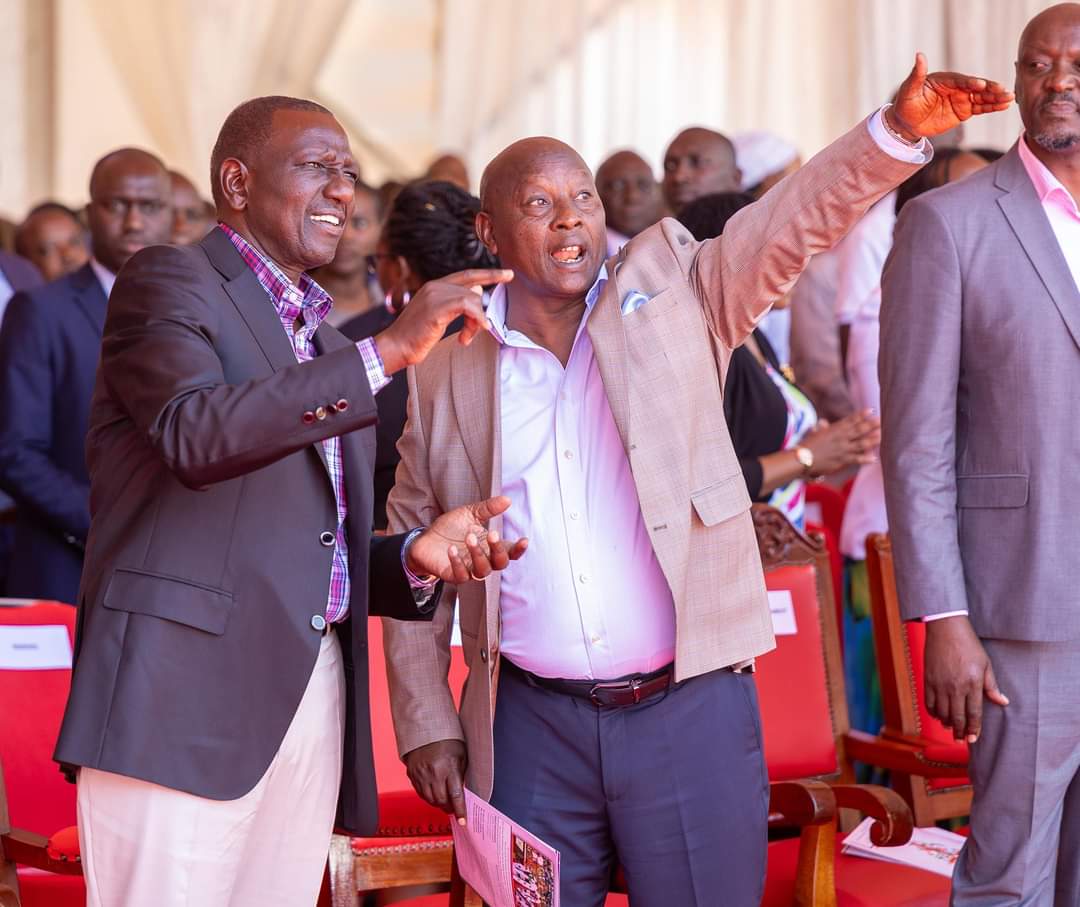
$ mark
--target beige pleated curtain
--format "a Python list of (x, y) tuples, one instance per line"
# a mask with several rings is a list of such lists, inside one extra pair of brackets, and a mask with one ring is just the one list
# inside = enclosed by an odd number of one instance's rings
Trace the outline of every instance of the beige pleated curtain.
[[(1025, 20), (1050, 3), (1036, 0), (403, 0), (0, 0), (0, 213), (16, 217), (32, 202), (49, 195), (73, 203), (84, 200), (89, 167), (104, 151), (129, 143), (151, 148), (206, 189), (209, 152), (221, 120), (236, 103), (253, 95), (279, 92), (316, 98), (332, 108), (347, 128), (368, 180), (413, 175), (440, 148), (461, 150), (477, 178), (484, 163), (505, 144), (526, 134), (552, 134), (572, 143), (594, 165), (614, 147), (635, 147), (656, 165), (671, 135), (693, 122), (726, 130), (772, 129), (811, 154), (887, 98), (922, 49), (935, 67), (974, 71), (1011, 83), (1016, 41)], [(1013, 111), (971, 125), (966, 143), (1008, 147), (1020, 124)]]

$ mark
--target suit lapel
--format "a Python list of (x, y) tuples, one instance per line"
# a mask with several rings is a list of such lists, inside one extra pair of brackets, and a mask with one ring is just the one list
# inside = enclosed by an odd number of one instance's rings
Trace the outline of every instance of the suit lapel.
[(451, 358), (451, 393), (462, 441), (482, 495), (498, 494), (501, 486), (501, 437), (498, 392), (498, 343), (488, 332), (480, 332), (469, 347), (455, 346)]
[[(494, 496), (501, 493), (501, 418), (500, 383), (498, 379), (499, 344), (488, 332), (481, 332), (467, 348), (456, 344), (451, 357), (451, 392), (459, 433), (482, 496)], [(484, 580), (486, 640), (481, 640), (488, 645), (499, 639), (499, 627), (501, 572), (495, 571)], [(492, 520), (489, 528), (503, 535), (503, 522), (501, 516)]]
[(617, 281), (618, 265), (615, 266), (612, 278), (607, 281), (587, 322), (587, 329), (593, 348), (609, 404), (625, 450), (630, 451), (630, 411), (626, 340)]
[(1006, 193), (998, 198), (998, 204), (1052, 299), (1075, 342), (1080, 346), (1080, 306), (1076, 284), (1033, 185), (1020, 158), (1017, 145), (999, 163), (995, 183)]
[(107, 307), (107, 298), (101, 285), (91, 266), (87, 264), (74, 273), (70, 279), (76, 305), (87, 319), (100, 343), (100, 339), (103, 334)]
[(275, 371), (296, 364), (296, 358), (272, 303), (259, 281), (222, 230), (214, 228), (200, 244), (214, 266), (225, 279), (222, 285), (251, 332), (271, 367)]

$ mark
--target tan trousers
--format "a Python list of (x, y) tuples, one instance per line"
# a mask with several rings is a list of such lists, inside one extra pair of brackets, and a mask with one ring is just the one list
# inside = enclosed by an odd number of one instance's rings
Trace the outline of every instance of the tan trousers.
[(78, 779), (78, 823), (90, 907), (307, 907), (316, 903), (329, 848), (341, 778), (345, 697), (341, 649), (335, 632), (325, 635), (309, 684), (279, 750), (263, 777), (249, 793), (234, 801), (216, 801), (91, 768), (81, 768)]

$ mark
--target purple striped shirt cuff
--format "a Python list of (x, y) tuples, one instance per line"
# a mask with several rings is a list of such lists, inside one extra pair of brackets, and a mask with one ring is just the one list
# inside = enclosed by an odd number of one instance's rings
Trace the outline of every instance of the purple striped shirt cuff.
[(369, 337), (357, 342), (356, 346), (363, 359), (370, 388), (373, 396), (390, 383), (390, 377), (386, 375), (384, 365), (373, 338)]

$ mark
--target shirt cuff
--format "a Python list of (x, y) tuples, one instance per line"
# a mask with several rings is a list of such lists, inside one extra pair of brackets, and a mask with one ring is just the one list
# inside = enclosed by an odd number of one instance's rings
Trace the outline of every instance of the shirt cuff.
[(373, 338), (369, 337), (356, 342), (356, 347), (362, 356), (370, 388), (373, 395), (377, 394), (380, 390), (389, 384), (391, 379), (386, 375), (384, 365)]
[(411, 588), (415, 590), (434, 590), (439, 578), (433, 576), (425, 577), (418, 576), (409, 569), (407, 562), (407, 554), (409, 547), (416, 537), (423, 532), (424, 528), (417, 528), (408, 533), (402, 544), (401, 553), (401, 563)]
[(892, 105), (886, 104), (867, 120), (868, 129), (872, 137), (880, 149), (892, 157), (905, 163), (922, 165), (928, 163), (933, 157), (933, 147), (924, 136), (917, 145), (911, 145), (893, 136), (886, 127), (884, 121), (884, 111)]
[(958, 610), (925, 616), (921, 619), (925, 623), (927, 623), (951, 617), (960, 616), (968, 616), (969, 611), (963, 610)]

